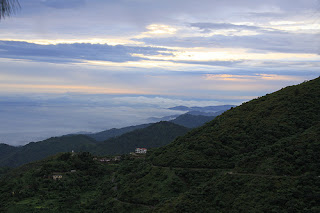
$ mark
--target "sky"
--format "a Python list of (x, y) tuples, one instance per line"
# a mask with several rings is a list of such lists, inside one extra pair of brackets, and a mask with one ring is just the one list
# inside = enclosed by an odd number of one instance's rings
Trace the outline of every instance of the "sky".
[(0, 117), (0, 142), (19, 144), (57, 134), (81, 130), (94, 131), (146, 122), (148, 117), (169, 115), (175, 113), (166, 108), (180, 105), (193, 106), (202, 106), (228, 104), (238, 105), (244, 102), (288, 86), (318, 77), (320, 73), (320, 59), (319, 55), (320, 39), (320, 0), (272, 0), (266, 1), (242, 0), (117, 0), (20, 0), (21, 9), (11, 16), (0, 21)]

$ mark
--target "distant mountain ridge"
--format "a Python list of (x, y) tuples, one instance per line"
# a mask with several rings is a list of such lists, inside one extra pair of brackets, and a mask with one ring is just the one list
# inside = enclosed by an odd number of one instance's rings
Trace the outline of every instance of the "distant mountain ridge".
[(179, 114), (174, 114), (176, 115), (171, 115), (162, 117), (158, 118), (160, 117), (152, 117), (148, 118), (148, 122), (149, 121), (153, 123), (163, 121), (170, 121), (174, 119), (175, 119), (181, 115)]
[(23, 146), (17, 147), (6, 145), (0, 145), (0, 153), (6, 152), (6, 155), (0, 155), (0, 166), (5, 167), (14, 167), (19, 166), (26, 163), (35, 161), (40, 160), (51, 155), (53, 155), (59, 152), (70, 152), (73, 150), (78, 152), (83, 151), (89, 150), (96, 145), (97, 142), (93, 139), (89, 137), (82, 135), (71, 135), (69, 136), (53, 137), (43, 141), (37, 142), (32, 142), (28, 144)]
[(187, 113), (179, 116), (175, 119), (170, 121), (170, 122), (189, 128), (195, 128), (204, 125), (205, 123), (210, 121), (214, 119), (217, 116), (211, 116), (195, 115)]
[[(170, 122), (189, 128), (193, 128), (198, 127), (213, 119), (215, 117), (223, 113), (226, 110), (220, 110), (222, 111), (215, 112), (211, 112), (191, 111), (181, 115), (173, 115), (167, 116), (160, 118), (154, 118), (156, 117), (149, 118), (151, 122), (152, 121), (157, 122), (166, 121)], [(143, 124), (139, 125), (120, 128), (115, 128), (95, 133), (85, 133), (84, 135), (88, 136), (100, 142), (107, 140), (110, 138), (116, 137), (122, 135), (126, 133), (131, 132), (137, 129), (143, 129), (155, 123), (149, 123), (147, 124)]]
[[(234, 107), (236, 106), (234, 105), (220, 105), (218, 106), (195, 107), (177, 106), (176, 107), (168, 108), (168, 109), (176, 111), (184, 111), (187, 113), (180, 115), (182, 114), (166, 116), (161, 118), (153, 117), (149, 118), (150, 122), (168, 121), (172, 122), (176, 119), (181, 119), (180, 116), (182, 116), (186, 118), (185, 114), (188, 114), (198, 116), (205, 116), (213, 118)], [(199, 125), (194, 125), (188, 124), (183, 126), (194, 128), (200, 126), (200, 122)], [(201, 124), (204, 124), (208, 119), (204, 117), (202, 119), (206, 121)], [(193, 118), (199, 121), (200, 117), (195, 117)], [(183, 125), (182, 122), (181, 125)]]
[(198, 107), (192, 107), (182, 106), (178, 106), (169, 108), (167, 108), (171, 110), (184, 111), (208, 111), (213, 112), (224, 111), (228, 110), (233, 107), (237, 107), (234, 105), (217, 105), (219, 106), (214, 106)]
[(113, 137), (116, 137), (126, 133), (129, 132), (139, 129), (142, 129), (147, 127), (151, 125), (152, 124), (142, 124), (140, 125), (132, 126), (121, 128), (114, 128), (107, 130), (95, 133), (85, 134), (85, 135), (90, 137), (94, 139), (99, 142), (101, 142)]
[(186, 114), (194, 115), (199, 116), (204, 116), (215, 117), (221, 114), (227, 110), (221, 110), (219, 111), (213, 111), (215, 112), (211, 111), (188, 111)]

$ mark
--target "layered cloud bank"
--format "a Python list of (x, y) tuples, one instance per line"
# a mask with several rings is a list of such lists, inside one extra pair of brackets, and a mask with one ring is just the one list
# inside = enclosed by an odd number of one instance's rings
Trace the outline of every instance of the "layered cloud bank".
[[(161, 1), (123, 0), (119, 1), (79, 0), (66, 1), (54, 0), (21, 0), (22, 10), (15, 16), (2, 22), (0, 38), (0, 59), (5, 68), (1, 73), (2, 81), (0, 87), (7, 88), (1, 92), (34, 92), (38, 89), (57, 93), (66, 92), (140, 94), (198, 96), (213, 97), (213, 93), (226, 93), (230, 91), (246, 91), (246, 96), (255, 96), (258, 90), (260, 94), (294, 83), (313, 78), (319, 75), (319, 20), (318, 1), (291, 1), (275, 0), (262, 3), (252, 0), (232, 1), (179, 1)], [(229, 85), (230, 79), (235, 84)], [(227, 75), (233, 78), (222, 78)], [(252, 87), (257, 87), (252, 93)], [(17, 60), (21, 66), (16, 65)]]

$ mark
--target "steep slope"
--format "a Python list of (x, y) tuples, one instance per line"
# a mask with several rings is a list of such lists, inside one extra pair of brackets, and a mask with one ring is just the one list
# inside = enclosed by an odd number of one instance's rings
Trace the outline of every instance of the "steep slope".
[(89, 134), (84, 134), (96, 140), (97, 141), (101, 142), (113, 137), (116, 137), (121, 135), (138, 129), (142, 129), (147, 127), (151, 125), (152, 124), (144, 124), (140, 125), (132, 126), (116, 129), (118, 128), (114, 128), (107, 130), (95, 133)]
[[(164, 166), (187, 167), (218, 168), (224, 169), (229, 168), (244, 172), (257, 172), (265, 174), (278, 174), (299, 175), (307, 170), (310, 171), (309, 164), (302, 169), (301, 166), (315, 159), (319, 154), (319, 136), (316, 132), (320, 121), (320, 78), (294, 86), (288, 87), (276, 92), (243, 104), (224, 113), (204, 126), (190, 132), (185, 136), (178, 139), (166, 147), (156, 150), (151, 157), (154, 164)], [(309, 153), (307, 158), (303, 152), (303, 151)], [(319, 168), (320, 166), (319, 162), (314, 162)], [(315, 171), (315, 164), (311, 171)], [(299, 156), (304, 156), (300, 160)]]
[(207, 122), (213, 120), (214, 116), (210, 116), (194, 115), (186, 113), (187, 114), (185, 114), (178, 116), (176, 119), (169, 121), (178, 125), (180, 125), (189, 128), (193, 128), (201, 126)]
[(183, 135), (190, 130), (185, 127), (181, 126), (168, 122), (163, 121), (158, 123), (153, 124), (146, 128), (137, 130), (127, 133), (115, 138), (112, 138), (98, 145), (93, 153), (100, 154), (120, 154), (132, 152), (138, 147), (151, 148), (163, 146), (173, 141), (177, 137)]
[(32, 142), (24, 146), (16, 148), (15, 151), (9, 153), (9, 154), (0, 156), (0, 166), (5, 166), (14, 167), (19, 166), (26, 163), (42, 159), (51, 155), (61, 152), (67, 152), (72, 150), (77, 151), (83, 151), (88, 150), (95, 146), (96, 142), (92, 139), (86, 136), (80, 135), (75, 135), (73, 136), (69, 136), (55, 137), (39, 142)]

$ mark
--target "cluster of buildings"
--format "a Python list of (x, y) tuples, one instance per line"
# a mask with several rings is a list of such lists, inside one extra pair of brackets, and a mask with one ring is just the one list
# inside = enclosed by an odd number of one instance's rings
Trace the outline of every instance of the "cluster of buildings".
[[(93, 158), (93, 160), (98, 161), (102, 163), (108, 163), (117, 162), (121, 160), (121, 156), (114, 156), (116, 157), (108, 158), (105, 157), (101, 158), (96, 158), (98, 157)], [(65, 173), (53, 173), (51, 177), (52, 177), (53, 180), (58, 180), (62, 179), (64, 174), (67, 174)], [(147, 153), (147, 149), (145, 148), (136, 148), (135, 150), (135, 154), (145, 154)], [(75, 154), (75, 153), (72, 149), (72, 156), (76, 155)], [(72, 173), (76, 172), (76, 170), (71, 170), (70, 173)]]

